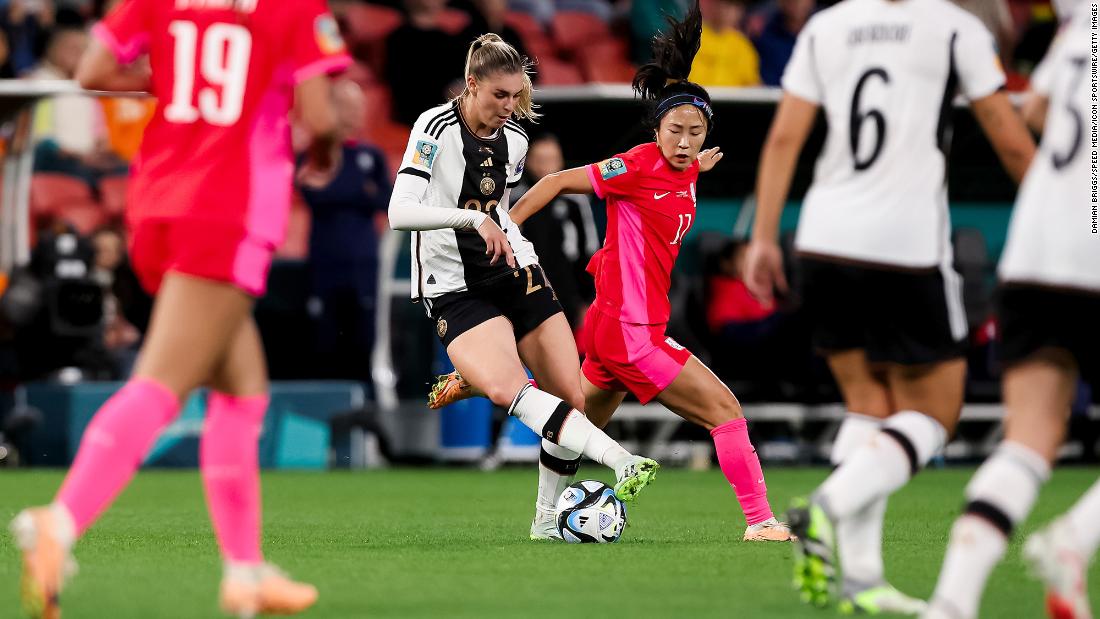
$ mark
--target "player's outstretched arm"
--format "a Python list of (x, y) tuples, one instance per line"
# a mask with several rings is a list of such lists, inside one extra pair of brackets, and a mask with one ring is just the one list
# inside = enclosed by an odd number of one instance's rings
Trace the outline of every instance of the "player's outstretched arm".
[(1035, 144), (1022, 119), (1013, 107), (1006, 93), (1001, 91), (972, 102), (971, 106), (978, 121), (1008, 173), (1017, 184), (1021, 182), (1035, 154)]
[(518, 225), (522, 225), (527, 219), (543, 208), (556, 197), (563, 193), (591, 193), (593, 189), (585, 167), (580, 167), (549, 174), (541, 179), (528, 191), (523, 196), (509, 212), (510, 219)]
[(780, 102), (761, 155), (756, 188), (757, 211), (746, 263), (746, 284), (751, 292), (761, 300), (770, 301), (774, 290), (786, 291), (787, 283), (783, 272), (782, 257), (778, 244), (779, 223), (798, 157), (815, 121), (818, 105), (785, 92)]
[(149, 90), (150, 74), (147, 63), (140, 61), (124, 67), (120, 65), (113, 51), (94, 38), (82, 56), (75, 77), (81, 87), (90, 90), (133, 92), (145, 92)]

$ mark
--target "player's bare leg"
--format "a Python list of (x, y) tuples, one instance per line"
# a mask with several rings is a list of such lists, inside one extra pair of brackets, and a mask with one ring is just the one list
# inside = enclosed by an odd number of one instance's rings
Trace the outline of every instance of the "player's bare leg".
[[(1011, 365), (1004, 374), (1003, 389), (1006, 412), (1004, 441), (978, 470), (966, 488), (967, 505), (962, 515), (955, 521), (944, 563), (932, 600), (929, 617), (959, 617), (966, 619), (977, 616), (982, 592), (989, 574), (1004, 554), (1013, 530), (1030, 512), (1062, 442), (1077, 380), (1076, 364), (1070, 355), (1060, 350), (1046, 349), (1025, 361)], [(1089, 553), (1061, 520), (1029, 539), (1025, 554), (1047, 586), (1049, 607), (1055, 617), (1088, 617), (1087, 592), (1084, 585)]]
[(447, 348), (451, 361), (464, 378), (496, 404), (505, 408), (523, 423), (546, 439), (570, 451), (580, 453), (615, 470), (617, 479), (615, 490), (620, 500), (633, 500), (641, 490), (651, 482), (659, 466), (655, 461), (630, 454), (587, 419), (584, 414), (557, 397), (530, 384), (519, 358), (511, 323), (503, 317), (495, 317), (456, 337)]
[(23, 604), (32, 617), (59, 617), (59, 601), (66, 574), (72, 572), (71, 547), (129, 482), (155, 437), (177, 416), (180, 399), (207, 380), (226, 349), (226, 343), (251, 310), (253, 299), (229, 285), (173, 273), (166, 275), (155, 302), (152, 320), (132, 379), (99, 410), (89, 426), (73, 464), (52, 506), (25, 510), (12, 522), (12, 530), (23, 553)]
[(774, 517), (767, 499), (767, 489), (759, 459), (748, 435), (747, 426), (740, 404), (730, 389), (697, 358), (692, 356), (672, 382), (655, 399), (678, 415), (707, 429), (713, 436), (721, 469), (734, 490), (744, 512), (748, 526), (742, 538), (746, 541), (789, 541), (791, 537), (789, 528)]

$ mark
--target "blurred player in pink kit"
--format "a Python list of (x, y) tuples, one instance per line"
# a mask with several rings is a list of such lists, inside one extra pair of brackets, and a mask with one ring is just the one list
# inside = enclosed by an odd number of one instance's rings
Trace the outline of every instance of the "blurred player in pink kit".
[[(607, 200), (608, 226), (604, 247), (594, 256), (587, 269), (595, 277), (597, 296), (586, 317), (584, 333), (586, 356), (580, 377), (585, 398), (584, 411), (596, 426), (604, 427), (629, 391), (644, 404), (656, 400), (686, 420), (702, 425), (712, 433), (720, 464), (744, 511), (748, 527), (742, 539), (749, 541), (789, 541), (791, 531), (773, 517), (759, 459), (750, 441), (741, 407), (731, 391), (693, 354), (665, 334), (670, 314), (669, 292), (671, 272), (683, 239), (692, 226), (696, 210), (696, 184), (700, 171), (710, 170), (722, 157), (717, 147), (700, 151), (714, 120), (707, 90), (687, 80), (701, 33), (701, 19), (697, 5), (680, 23), (671, 23), (667, 33), (654, 39), (654, 62), (640, 68), (632, 86), (648, 102), (655, 140), (601, 162), (549, 175), (531, 188), (509, 213), (513, 221), (519, 225), (562, 193), (594, 193)], [(544, 441), (532, 538), (556, 538), (554, 502), (576, 473), (580, 455)], [(472, 394), (453, 373), (438, 384), (433, 405)]]
[[(150, 327), (131, 380), (99, 410), (86, 430), (74, 463), (52, 504), (22, 511), (11, 526), (23, 555), (22, 603), (31, 617), (60, 617), (59, 597), (66, 575), (72, 572), (71, 547), (129, 482), (159, 433), (175, 419), (186, 396), (201, 385), (210, 389), (199, 461), (210, 514), (225, 566), (220, 601), (224, 612), (247, 617), (266, 612), (295, 613), (312, 606), (318, 594), (312, 586), (292, 581), (262, 559), (258, 440), (268, 402), (268, 381), (261, 343), (251, 312), (255, 298), (263, 294), (273, 251), (284, 237), (290, 203), (293, 169), (288, 114), (297, 101), (299, 115), (314, 136), (307, 168), (321, 175), (331, 166), (336, 133), (328, 77), (350, 63), (324, 0), (277, 2), (270, 0), (124, 0), (93, 30), (97, 40), (82, 60), (77, 77), (82, 87), (101, 90), (149, 91), (159, 103), (133, 166), (127, 209), (131, 260), (144, 287), (157, 296)], [(138, 61), (147, 55), (151, 74)]]

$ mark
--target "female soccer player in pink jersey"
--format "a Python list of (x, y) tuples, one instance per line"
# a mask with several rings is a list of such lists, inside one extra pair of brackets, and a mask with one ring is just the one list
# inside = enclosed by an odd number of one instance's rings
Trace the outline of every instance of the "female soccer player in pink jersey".
[[(335, 126), (328, 75), (350, 63), (324, 0), (155, 1), (125, 0), (95, 28), (96, 42), (82, 60), (77, 79), (86, 89), (150, 91), (159, 101), (133, 168), (127, 214), (132, 262), (142, 284), (157, 297), (151, 323), (132, 379), (101, 408), (87, 428), (72, 467), (52, 505), (23, 511), (11, 525), (23, 554), (23, 600), (26, 611), (33, 617), (60, 617), (59, 594), (72, 565), (71, 548), (131, 479), (157, 436), (179, 414), (181, 403), (195, 388), (210, 388), (199, 463), (214, 530), (225, 562), (220, 604), (227, 613), (248, 617), (265, 612), (295, 613), (312, 605), (318, 593), (312, 586), (294, 582), (263, 561), (261, 550), (261, 507), (257, 445), (268, 400), (268, 382), (261, 341), (251, 315), (254, 299), (262, 295), (273, 251), (284, 236), (289, 209), (293, 169), (288, 114), (297, 97), (302, 119), (315, 136), (310, 165), (328, 167)], [(148, 54), (151, 76), (133, 64)]]
[[(734, 490), (749, 523), (743, 539), (754, 541), (788, 541), (790, 530), (775, 519), (768, 503), (763, 471), (749, 437), (740, 405), (729, 389), (693, 354), (665, 334), (670, 312), (669, 292), (671, 271), (683, 239), (693, 224), (696, 208), (696, 183), (699, 172), (711, 169), (723, 156), (717, 148), (700, 151), (714, 120), (707, 90), (686, 80), (701, 36), (701, 18), (697, 5), (681, 23), (671, 23), (668, 33), (654, 40), (655, 62), (639, 68), (632, 86), (648, 103), (655, 140), (601, 162), (552, 174), (537, 182), (510, 211), (511, 220), (519, 225), (562, 193), (594, 193), (607, 200), (608, 224), (605, 244), (587, 266), (596, 281), (597, 296), (586, 317), (584, 331), (586, 358), (580, 371), (587, 415), (596, 426), (605, 426), (626, 395), (632, 392), (643, 404), (656, 400), (687, 420), (706, 427), (713, 436), (721, 468)], [(546, 443), (541, 457), (539, 493), (531, 537), (554, 538), (554, 506), (558, 496), (573, 479), (580, 455)], [(456, 397), (462, 390), (445, 384), (441, 388)]]

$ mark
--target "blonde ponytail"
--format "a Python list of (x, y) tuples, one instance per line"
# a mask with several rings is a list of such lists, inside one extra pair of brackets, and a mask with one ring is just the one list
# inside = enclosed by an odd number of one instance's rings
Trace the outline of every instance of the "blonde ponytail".
[(519, 54), (517, 50), (495, 33), (488, 33), (480, 36), (471, 43), (467, 53), (464, 75), (464, 91), (459, 95), (459, 99), (464, 98), (470, 94), (468, 78), (472, 76), (479, 81), (497, 72), (510, 73), (522, 73), (523, 85), (514, 114), (519, 118), (535, 122), (541, 115), (535, 111), (536, 105), (533, 101), (533, 86), (530, 75), (531, 62), (528, 58)]

